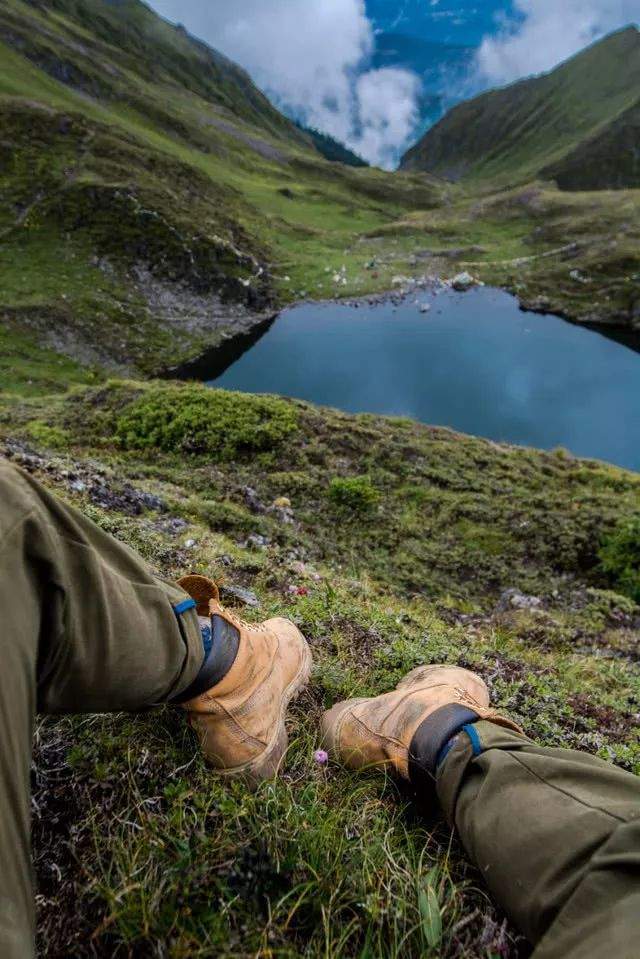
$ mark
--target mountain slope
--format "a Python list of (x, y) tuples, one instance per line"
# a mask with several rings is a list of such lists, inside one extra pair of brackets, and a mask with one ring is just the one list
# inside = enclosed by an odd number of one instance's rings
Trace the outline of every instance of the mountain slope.
[[(611, 139), (620, 147), (628, 143), (626, 127), (640, 88), (640, 32), (633, 26), (605, 38), (548, 74), (516, 83), (506, 88), (489, 92), (453, 108), (402, 160), (402, 170), (426, 170), (451, 180), (513, 182), (531, 179), (546, 171), (556, 170), (563, 183), (571, 184), (570, 175), (562, 176), (562, 161), (578, 153), (582, 160), (588, 160), (592, 149)], [(595, 161), (590, 179), (591, 187), (640, 185), (640, 178), (629, 157), (634, 145), (633, 141), (618, 157), (613, 157), (607, 173), (600, 179)]]
[(556, 164), (543, 170), (543, 175), (555, 180), (562, 189), (592, 190), (597, 189), (619, 189), (627, 187), (640, 187), (640, 97), (635, 104), (592, 137), (584, 141), (574, 150)]
[[(226, 335), (245, 330), (306, 289), (333, 294), (332, 276), (344, 264), (348, 267), (345, 294), (382, 290), (398, 267), (392, 263), (374, 277), (363, 268), (373, 251), (354, 241), (416, 206), (426, 208), (438, 203), (443, 189), (423, 176), (392, 178), (379, 171), (329, 164), (317, 152), (310, 137), (277, 112), (239, 67), (157, 16), (138, 0), (30, 0), (7, 0), (0, 7), (0, 337), (15, 347), (17, 337), (70, 356), (81, 364), (151, 374), (204, 351)], [(50, 383), (69, 367), (52, 368), (49, 354), (42, 353), (44, 382)], [(33, 357), (32, 344), (21, 353)], [(33, 380), (33, 362), (26, 365)]]
[[(113, 383), (107, 387), (23, 402), (0, 396), (0, 456), (6, 455), (144, 556), (159, 574), (175, 579), (186, 571), (208, 572), (226, 586), (225, 603), (252, 589), (261, 608), (239, 613), (255, 620), (283, 614), (296, 622), (312, 644), (315, 666), (312, 684), (289, 718), (290, 743), (281, 777), (253, 792), (212, 775), (179, 711), (45, 718), (39, 723), (34, 756), (33, 846), (38, 886), (38, 954), (46, 957), (265, 956), (312, 959), (399, 956), (409, 959), (501, 956), (516, 959), (518, 950), (483, 888), (481, 874), (469, 868), (447, 828), (413, 815), (390, 782), (314, 763), (321, 711), (341, 699), (389, 691), (410, 668), (434, 662), (456, 662), (481, 673), (491, 685), (493, 701), (543, 744), (588, 750), (640, 773), (638, 642), (639, 607), (619, 592), (623, 583), (601, 569), (597, 552), (604, 536), (611, 545), (640, 510), (640, 476), (565, 455), (510, 447), (400, 420), (344, 414), (290, 401), (222, 392), (192, 385)], [(420, 900), (423, 889), (432, 888), (443, 920), (436, 953), (427, 944)], [(528, 609), (517, 605), (518, 591), (537, 597)], [(270, 506), (282, 495), (292, 502), (287, 512)], [(252, 428), (259, 410), (262, 430)]]
[[(190, 35), (182, 28), (171, 25), (158, 16), (140, 0), (26, 0), (29, 7), (46, 16), (51, 29), (46, 29), (10, 8), (4, 13), (3, 34), (24, 55), (55, 78), (89, 94), (130, 103), (134, 107), (141, 102), (135, 84), (131, 83), (132, 76), (150, 83), (167, 85), (182, 93), (188, 91), (254, 125), (298, 143), (305, 142), (294, 124), (285, 118), (256, 87), (246, 72), (224, 56)], [(172, 106), (168, 99), (163, 117), (171, 126)], [(64, 27), (63, 40), (57, 30)]]
[(355, 167), (365, 167), (369, 166), (368, 162), (352, 151), (342, 143), (331, 136), (316, 129), (297, 124), (302, 131), (312, 140), (314, 146), (323, 157), (333, 163), (341, 163)]

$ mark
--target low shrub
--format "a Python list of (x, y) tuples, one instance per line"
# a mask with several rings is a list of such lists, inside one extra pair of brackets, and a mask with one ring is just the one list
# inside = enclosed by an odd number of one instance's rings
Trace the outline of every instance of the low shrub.
[(612, 585), (619, 591), (628, 596), (636, 602), (640, 604), (640, 515), (620, 524), (611, 534), (605, 538), (599, 551), (600, 564), (602, 569), (608, 576)]
[(190, 384), (182, 387), (156, 387), (146, 392), (122, 411), (117, 421), (116, 434), (119, 443), (126, 449), (146, 449), (153, 448), (167, 452), (193, 454), (209, 454), (222, 460), (232, 460), (242, 456), (272, 450), (298, 428), (295, 408), (281, 399), (215, 390), (197, 384)]
[(51, 426), (41, 421), (36, 420), (27, 424), (25, 431), (29, 438), (35, 442), (44, 446), (50, 449), (62, 449), (68, 446), (69, 442), (69, 435), (67, 431), (57, 426)]
[(359, 477), (343, 478), (336, 477), (331, 480), (328, 493), (330, 501), (338, 510), (355, 513), (363, 513), (370, 512), (379, 501), (380, 495), (372, 484), (369, 476), (357, 476)]

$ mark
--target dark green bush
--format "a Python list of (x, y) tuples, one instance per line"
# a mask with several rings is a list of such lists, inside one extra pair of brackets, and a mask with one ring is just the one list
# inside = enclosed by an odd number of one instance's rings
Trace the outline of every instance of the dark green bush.
[(121, 446), (131, 449), (146, 449), (153, 448), (167, 452), (194, 454), (209, 454), (222, 460), (232, 460), (248, 454), (269, 451), (276, 447), (297, 428), (296, 410), (281, 399), (220, 391), (194, 384), (181, 387), (156, 387), (146, 392), (123, 410), (117, 421), (116, 434)]
[(601, 567), (608, 576), (613, 586), (619, 591), (628, 596), (636, 602), (640, 603), (640, 516), (636, 516), (618, 526), (615, 531), (606, 537), (599, 551)]
[(328, 494), (331, 502), (340, 510), (357, 513), (363, 513), (371, 511), (379, 500), (379, 493), (372, 484), (369, 475), (349, 478), (335, 478), (331, 481)]

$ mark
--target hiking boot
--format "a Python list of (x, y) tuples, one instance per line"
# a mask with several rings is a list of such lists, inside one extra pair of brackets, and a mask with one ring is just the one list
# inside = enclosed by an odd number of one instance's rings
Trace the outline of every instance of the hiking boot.
[[(376, 767), (387, 769), (405, 779), (409, 779), (410, 763), (416, 748), (412, 741), (418, 730), (427, 732), (425, 749), (425, 735), (420, 735), (420, 760), (435, 769), (437, 756), (450, 738), (466, 724), (485, 719), (520, 732), (519, 727), (490, 708), (488, 687), (480, 677), (465, 669), (452, 666), (423, 666), (413, 670), (399, 683), (395, 691), (373, 698), (352, 699), (338, 704), (324, 714), (322, 721), (322, 735), (325, 747), (331, 756), (353, 769)], [(425, 752), (434, 755), (427, 758)]]
[(308, 682), (311, 669), (311, 651), (304, 637), (294, 624), (284, 618), (274, 618), (258, 625), (247, 623), (221, 605), (216, 584), (204, 576), (186, 576), (178, 584), (196, 600), (198, 616), (210, 618), (212, 644), (198, 677), (178, 700), (189, 713), (189, 722), (198, 735), (207, 761), (224, 775), (238, 775), (253, 784), (276, 775), (288, 743), (284, 716), (290, 701)]

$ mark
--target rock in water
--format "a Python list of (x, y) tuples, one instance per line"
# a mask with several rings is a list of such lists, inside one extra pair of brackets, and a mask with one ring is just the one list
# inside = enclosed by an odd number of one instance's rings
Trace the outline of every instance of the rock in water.
[(460, 292), (464, 292), (477, 285), (478, 285), (478, 281), (468, 272), (465, 271), (453, 277), (452, 284), (453, 289)]

